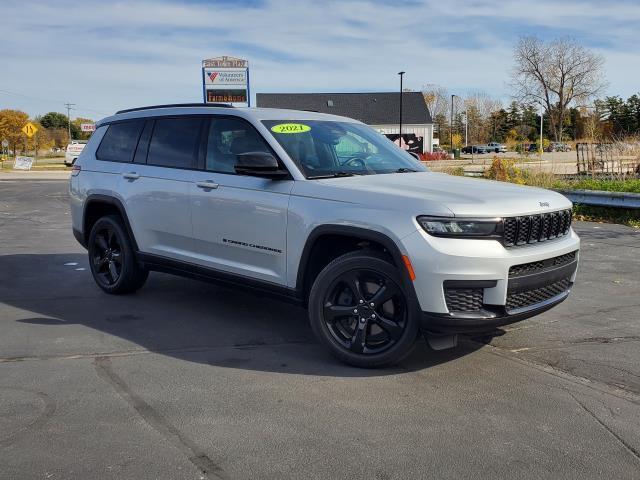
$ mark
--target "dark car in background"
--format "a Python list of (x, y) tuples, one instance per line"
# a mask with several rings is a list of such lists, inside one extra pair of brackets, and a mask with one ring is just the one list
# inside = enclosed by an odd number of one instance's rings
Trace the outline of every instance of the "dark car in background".
[(462, 148), (462, 153), (467, 154), (484, 154), (488, 153), (487, 147), (482, 145), (470, 145)]

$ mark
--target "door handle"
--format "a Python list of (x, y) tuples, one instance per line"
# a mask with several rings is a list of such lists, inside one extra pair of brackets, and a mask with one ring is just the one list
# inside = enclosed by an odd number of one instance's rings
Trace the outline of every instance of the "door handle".
[(126, 179), (131, 180), (135, 180), (140, 178), (140, 175), (134, 172), (129, 172), (127, 173), (123, 173), (122, 176)]
[(213, 189), (217, 189), (220, 185), (212, 181), (203, 181), (201, 182), (197, 182), (196, 185), (198, 187), (206, 190)]

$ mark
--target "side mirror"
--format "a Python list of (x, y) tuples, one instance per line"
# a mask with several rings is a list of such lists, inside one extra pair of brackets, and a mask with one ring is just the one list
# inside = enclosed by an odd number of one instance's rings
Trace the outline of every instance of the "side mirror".
[(247, 152), (236, 155), (236, 162), (234, 167), (237, 174), (274, 179), (281, 179), (289, 176), (289, 172), (280, 168), (280, 166), (276, 158), (269, 153), (261, 152)]

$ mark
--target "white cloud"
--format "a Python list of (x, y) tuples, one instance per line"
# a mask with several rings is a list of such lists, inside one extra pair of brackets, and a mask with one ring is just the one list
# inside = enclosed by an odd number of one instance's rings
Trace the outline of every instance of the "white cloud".
[(82, 108), (108, 112), (135, 105), (200, 100), (201, 90), (199, 65), (202, 58), (226, 54), (249, 58), (253, 91), (335, 91), (388, 90), (397, 88), (397, 71), (406, 70), (405, 83), (413, 89), (432, 82), (459, 92), (481, 90), (498, 96), (507, 96), (506, 82), (511, 62), (511, 49), (519, 33), (538, 33), (543, 36), (572, 35), (606, 55), (610, 93), (626, 96), (636, 92), (640, 58), (635, 49), (635, 27), (640, 19), (640, 6), (629, 3), (609, 3), (605, 9), (601, 3), (589, 2), (519, 0), (514, 2), (482, 1), (466, 2), (459, 0), (403, 4), (366, 1), (318, 2), (313, 0), (271, 1), (256, 7), (231, 2), (221, 4), (165, 2), (47, 2), (40, 0), (19, 3), (11, 0), (0, 5), (0, 18), (14, 20), (5, 22), (0, 47), (3, 63), (0, 89), (52, 100), (45, 102), (0, 94), (0, 106), (24, 108), (34, 114), (62, 108), (61, 102), (69, 100), (80, 105), (77, 114), (99, 116)]

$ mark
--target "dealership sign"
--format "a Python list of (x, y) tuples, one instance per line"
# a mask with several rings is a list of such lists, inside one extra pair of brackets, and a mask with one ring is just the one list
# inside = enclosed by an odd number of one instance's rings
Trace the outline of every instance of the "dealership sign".
[(249, 106), (250, 102), (249, 77), (248, 64), (247, 60), (226, 56), (202, 60), (202, 75), (203, 97), (205, 103), (229, 103), (239, 106)]
[(81, 126), (81, 131), (84, 132), (91, 132), (95, 131), (95, 124), (91, 123), (82, 123)]

